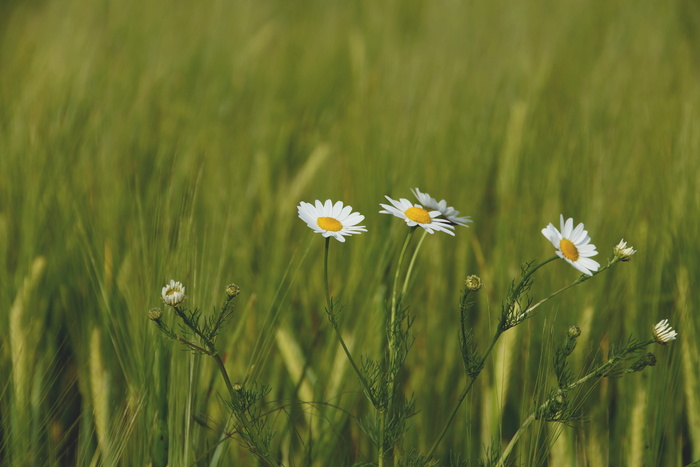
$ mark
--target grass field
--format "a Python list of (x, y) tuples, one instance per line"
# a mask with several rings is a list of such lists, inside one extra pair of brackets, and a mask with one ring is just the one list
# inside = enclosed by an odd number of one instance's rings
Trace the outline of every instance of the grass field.
[[(489, 450), (502, 451), (531, 412), (556, 388), (551, 358), (572, 324), (583, 330), (569, 364), (578, 378), (629, 338), (650, 339), (652, 325), (667, 317), (680, 336), (668, 346), (650, 346), (658, 365), (618, 378), (599, 378), (575, 391), (572, 401), (582, 418), (566, 424), (536, 420), (522, 435), (506, 465), (597, 466), (681, 466), (700, 461), (699, 300), (694, 286), (700, 279), (700, 3), (692, 0), (577, 0), (522, 2), (395, 1), (160, 1), (0, 1), (0, 465), (263, 465), (232, 433), (226, 387), (213, 359), (191, 353), (161, 334), (147, 316), (151, 307), (163, 307), (164, 321), (177, 330), (176, 317), (161, 301), (161, 288), (172, 278), (186, 285), (187, 305), (210, 316), (232, 281), (241, 287), (232, 320), (216, 341), (232, 380), (270, 386), (259, 408), (273, 434), (270, 457), (285, 465), (387, 465), (363, 427), (375, 414), (324, 313), (324, 240), (296, 217), (299, 201), (342, 200), (364, 215), (368, 233), (330, 244), (329, 285), (342, 307), (339, 329), (354, 356), (383, 356), (386, 312), (399, 251), (408, 228), (400, 219), (378, 213), (385, 196), (413, 198), (409, 188), (418, 187), (473, 218), (472, 228), (426, 236), (405, 298), (415, 339), (396, 384), (400, 394), (414, 398), (416, 411), (395, 451), (396, 459), (430, 450), (467, 382), (458, 341), (460, 301), (466, 275), (477, 274), (484, 283), (466, 317), (482, 353), (496, 329), (510, 282), (519, 279), (522, 263), (552, 257), (552, 246), (539, 231), (562, 214), (585, 223), (604, 265), (622, 237), (638, 251), (634, 257), (545, 303), (531, 319), (503, 334), (431, 459), (438, 465), (478, 465)], [(580, 274), (562, 260), (539, 269), (530, 294), (537, 300), (574, 281)]]

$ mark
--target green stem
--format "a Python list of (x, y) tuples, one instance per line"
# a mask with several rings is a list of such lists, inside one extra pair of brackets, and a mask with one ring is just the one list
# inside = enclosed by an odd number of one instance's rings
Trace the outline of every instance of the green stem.
[(217, 334), (219, 328), (223, 322), (227, 312), (230, 306), (232, 305), (234, 296), (227, 296), (217, 319), (211, 329), (209, 335), (213, 337)]
[(326, 296), (328, 311), (330, 314), (332, 311), (332, 302), (330, 292), (328, 274), (328, 265), (329, 251), (330, 237), (326, 237), (325, 241), (324, 256), (324, 276)]
[(410, 228), (401, 249), (395, 273), (392, 291), (392, 296), (390, 312), (390, 317), (387, 331), (387, 341), (389, 360), (387, 363), (387, 370), (389, 375), (388, 386), (388, 393), (387, 409), (380, 411), (380, 443), (378, 457), (378, 465), (381, 467), (384, 465), (385, 450), (385, 445), (386, 416), (392, 412), (395, 387), (394, 375), (395, 373), (393, 366), (396, 358), (394, 346), (396, 319), (401, 300), (406, 290), (409, 277), (415, 261), (417, 250), (414, 253), (405, 278), (401, 294), (398, 294), (398, 285), (404, 259), (411, 239), (418, 226)]
[[(500, 325), (494, 335), (489, 346), (483, 355), (478, 366), (480, 372), (473, 375), (463, 390), (459, 397), (456, 405), (438, 437), (431, 447), (426, 456), (428, 459), (432, 457), (439, 444), (440, 444), (468, 393), (469, 393), (474, 383), (501, 334), (505, 331)], [(536, 271), (545, 265), (559, 258), (559, 256), (555, 255), (538, 264), (528, 271), (521, 279), (517, 285), (513, 288), (513, 292), (506, 306), (506, 311), (512, 307), (519, 296), (524, 285)]]
[(372, 394), (372, 392), (360, 369), (354, 360), (345, 342), (340, 333), (339, 329), (335, 326), (333, 326), (340, 344), (353, 369), (358, 377), (368, 398), (372, 404), (376, 407), (378, 406), (378, 401), (376, 401)]
[(398, 283), (402, 265), (408, 245), (413, 234), (418, 226), (413, 226), (415, 227), (410, 228), (409, 232), (406, 237), (400, 253), (398, 262), (397, 267), (395, 273), (394, 282), (392, 292), (391, 310), (390, 325), (390, 330), (392, 330), (395, 319), (397, 307), (397, 301)]
[(373, 396), (370, 388), (360, 369), (353, 358), (341, 334), (336, 321), (335, 321), (332, 298), (330, 293), (328, 273), (328, 264), (330, 237), (327, 237), (325, 241), (324, 256), (324, 280), (328, 313), (331, 318), (331, 323), (340, 344), (354, 371), (358, 377), (368, 398), (372, 404), (376, 407), (378, 403)]
[(513, 289), (514, 297), (518, 297), (523, 286), (536, 271), (545, 265), (555, 260), (559, 259), (559, 256), (555, 255), (551, 257), (538, 264), (529, 270), (528, 273), (523, 276), (517, 286)]
[[(256, 431), (248, 428), (254, 425), (248, 413), (244, 410), (237, 411), (238, 415), (243, 423), (243, 428), (251, 439), (252, 439), (253, 445), (248, 447), (249, 449), (270, 465), (275, 466), (281, 466), (267, 452), (263, 453), (253, 448), (260, 446), (260, 447), (265, 446)], [(235, 391), (222, 359), (214, 347), (212, 356), (216, 362), (220, 372), (223, 378), (232, 400), (236, 399), (241, 396)]]
[(496, 464), (497, 467), (502, 467), (524, 432), (537, 418), (536, 414), (544, 412), (548, 408), (551, 403), (564, 394), (569, 392), (594, 377), (604, 377), (607, 371), (615, 366), (628, 355), (644, 348), (655, 341), (652, 339), (626, 349), (619, 354), (611, 358), (605, 363), (596, 368), (580, 379), (557, 391), (528, 416), (503, 451)]
[(174, 309), (178, 315), (193, 332), (204, 342), (209, 350), (209, 354), (213, 353), (214, 345), (212, 341), (208, 337), (204, 335), (201, 331), (195, 324), (184, 312), (179, 306), (175, 306)]
[(418, 252), (420, 249), (428, 233), (424, 230), (416, 248), (413, 253), (404, 281), (400, 297), (402, 297), (405, 295), (408, 286), (409, 280), (412, 275), (413, 268), (417, 257)]
[(534, 310), (547, 301), (553, 298), (567, 290), (603, 272), (619, 261), (619, 259), (615, 258), (607, 265), (595, 272), (591, 276), (585, 275), (580, 276), (579, 278), (570, 284), (559, 289), (536, 303), (523, 312), (518, 316), (517, 321), (519, 322), (529, 317), (529, 316)]
[[(502, 467), (506, 459), (507, 459), (515, 445), (529, 425), (536, 419), (534, 411), (526, 419), (505, 448), (502, 453), (496, 464), (497, 467)], [(543, 404), (545, 409), (550, 400), (548, 400), (546, 404)]]
[[(239, 396), (234, 389), (226, 369), (213, 341), (203, 334), (201, 331), (184, 312), (180, 307), (174, 307), (178, 315), (193, 332), (206, 344), (207, 351), (181, 338), (179, 340), (184, 343), (211, 356), (216, 362), (230, 395), (232, 401), (238, 398)], [(253, 446), (249, 446), (249, 449), (270, 465), (275, 466), (281, 465), (270, 457), (269, 453), (263, 453), (255, 448), (264, 446), (264, 445), (255, 430), (247, 428), (252, 426), (252, 421), (245, 410), (237, 411), (240, 418), (244, 425), (243, 428), (252, 440)]]
[(459, 397), (456, 405), (438, 437), (431, 447), (426, 456), (426, 459), (430, 459), (441, 442), (460, 408), (464, 400), (470, 391), (475, 381), (484, 365), (485, 362), (503, 331), (499, 327), (497, 330), (489, 346), (482, 357), (479, 364), (479, 373), (473, 375), (463, 390)]
[(385, 451), (384, 453), (385, 435), (386, 413), (383, 409), (380, 414), (380, 419), (379, 436), (380, 436), (378, 448), (378, 467), (383, 467), (384, 463)]

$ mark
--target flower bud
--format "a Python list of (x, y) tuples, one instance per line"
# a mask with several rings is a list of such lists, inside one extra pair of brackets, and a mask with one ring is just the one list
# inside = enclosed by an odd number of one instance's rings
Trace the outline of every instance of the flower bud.
[(162, 311), (160, 308), (156, 307), (149, 310), (148, 315), (149, 319), (153, 320), (154, 321), (158, 321), (161, 319), (162, 315)]
[(568, 336), (573, 339), (577, 338), (581, 335), (581, 330), (578, 326), (574, 325), (569, 328), (568, 332)]
[(240, 287), (233, 283), (231, 283), (227, 285), (226, 290), (226, 294), (231, 298), (233, 298), (237, 296), (240, 292)]
[(468, 290), (473, 291), (478, 291), (482, 286), (482, 281), (479, 276), (473, 275), (471, 275), (466, 278), (465, 282), (465, 286)]
[(656, 366), (656, 356), (652, 353), (647, 353), (638, 360), (628, 368), (627, 372), (630, 373), (641, 371), (648, 366)]

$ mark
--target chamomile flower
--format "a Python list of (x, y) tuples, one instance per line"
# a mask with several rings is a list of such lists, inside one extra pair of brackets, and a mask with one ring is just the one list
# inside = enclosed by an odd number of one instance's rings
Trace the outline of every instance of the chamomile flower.
[(591, 240), (587, 232), (584, 228), (584, 223), (579, 223), (574, 229), (572, 217), (565, 221), (563, 215), (560, 215), (560, 227), (561, 231), (557, 230), (551, 222), (546, 228), (542, 229), (542, 233), (553, 245), (556, 249), (556, 254), (581, 272), (590, 276), (600, 268), (600, 264), (591, 258), (597, 254), (595, 245), (589, 243)]
[(379, 204), (385, 209), (380, 211), (380, 213), (391, 214), (404, 220), (410, 227), (419, 226), (426, 230), (428, 233), (432, 234), (436, 231), (442, 231), (450, 235), (454, 236), (454, 226), (448, 220), (440, 218), (441, 212), (437, 210), (427, 210), (419, 204), (412, 204), (408, 199), (402, 198), (397, 201), (392, 199), (388, 196), (384, 196), (392, 205), (384, 204)]
[(173, 307), (177, 306), (183, 302), (186, 298), (185, 293), (185, 289), (183, 285), (179, 282), (172, 280), (168, 284), (162, 288), (162, 299), (165, 304)]
[(365, 217), (356, 212), (352, 212), (352, 206), (344, 206), (343, 202), (339, 201), (334, 204), (331, 200), (327, 200), (323, 203), (317, 199), (314, 205), (302, 201), (298, 206), (298, 215), (315, 233), (321, 233), (325, 238), (332, 237), (341, 242), (345, 242), (345, 236), (362, 233), (367, 231), (365, 227), (358, 225)]
[(440, 211), (441, 215), (452, 224), (466, 227), (470, 227), (466, 224), (473, 222), (469, 216), (459, 217), (459, 212), (452, 207), (447, 205), (446, 200), (438, 201), (427, 193), (423, 193), (417, 188), (410, 189), (419, 201), (420, 204), (426, 208)]
[(628, 247), (626, 242), (622, 239), (617, 246), (614, 247), (614, 255), (622, 261), (625, 262), (630, 261), (632, 255), (636, 254), (636, 250), (631, 246)]
[(664, 345), (671, 341), (676, 339), (678, 333), (672, 329), (668, 322), (668, 319), (664, 319), (658, 323), (652, 328), (652, 332), (653, 336), (657, 343)]

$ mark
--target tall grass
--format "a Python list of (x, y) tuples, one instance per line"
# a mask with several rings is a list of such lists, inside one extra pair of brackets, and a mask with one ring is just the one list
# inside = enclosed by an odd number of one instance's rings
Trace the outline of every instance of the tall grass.
[[(415, 185), (449, 202), (475, 221), (471, 230), (426, 240), (407, 299), (415, 318), (415, 339), (400, 386), (419, 408), (402, 447), (426, 452), (452, 410), (464, 382), (457, 335), (460, 289), (467, 274), (479, 274), (486, 285), (469, 317), (477, 335), (491, 336), (507, 286), (525, 262), (552, 255), (539, 230), (563, 213), (584, 222), (604, 258), (622, 236), (639, 250), (632, 261), (562, 296), (500, 342), (437, 452), (440, 465), (459, 458), (475, 464), (489, 443), (506, 444), (536, 403), (536, 391), (551, 374), (551, 349), (572, 323), (584, 330), (572, 361), (580, 373), (630, 335), (648, 336), (650, 325), (667, 316), (678, 330), (680, 343), (656, 350), (658, 366), (582, 390), (580, 405), (587, 423), (564, 426), (541, 423), (526, 434), (517, 447), (517, 460), (530, 465), (684, 465), (700, 458), (697, 295), (692, 287), (700, 278), (700, 190), (699, 10), (693, 1), (433, 2), (420, 0), (376, 2), (164, 2), (37, 1), (0, 3), (0, 305), (0, 464), (138, 465), (167, 458), (169, 464), (255, 464), (255, 457), (222, 434), (229, 424), (225, 387), (211, 361), (182, 351), (158, 334), (146, 316), (167, 279), (185, 283), (190, 305), (210, 313), (230, 281), (243, 289), (233, 321), (219, 340), (231, 379), (266, 382), (272, 389), (265, 400), (276, 456), (286, 465), (373, 462), (376, 453), (357, 421), (369, 411), (361, 387), (343, 359), (323, 309), (323, 244), (295, 216), (299, 200), (342, 199), (364, 214), (369, 232), (331, 251), (331, 285), (344, 304), (341, 329), (353, 352), (379, 354), (385, 300), (403, 231), (390, 217), (376, 214), (385, 194), (407, 197)], [(559, 261), (541, 273), (534, 292), (543, 295), (575, 279), (575, 271)]]

